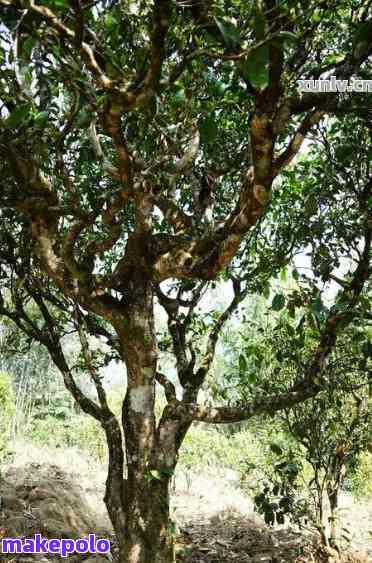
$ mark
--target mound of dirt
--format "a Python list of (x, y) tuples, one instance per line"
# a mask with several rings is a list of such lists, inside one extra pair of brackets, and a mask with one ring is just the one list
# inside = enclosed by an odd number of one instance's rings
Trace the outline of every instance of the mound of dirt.
[(208, 521), (202, 518), (182, 529), (177, 545), (178, 556), (177, 561), (184, 563), (224, 563), (228, 561), (239, 563), (370, 563), (370, 558), (346, 551), (338, 558), (331, 558), (319, 544), (319, 537), (312, 532), (288, 527), (279, 529), (268, 528), (259, 517), (254, 517), (227, 510), (218, 515), (211, 517)]
[[(110, 531), (101, 528), (98, 516), (85, 497), (84, 493), (75, 476), (64, 471), (60, 467), (50, 464), (31, 463), (21, 466), (11, 467), (0, 482), (0, 532), (2, 537), (20, 538), (31, 537), (36, 533), (46, 538), (78, 538), (86, 536), (91, 532), (101, 537), (107, 537)], [(5, 554), (0, 557), (0, 561), (7, 561)], [(12, 555), (13, 561), (18, 560)], [(27, 561), (23, 558), (17, 561)], [(75, 558), (69, 557), (70, 562)], [(81, 560), (81, 556), (74, 559)], [(55, 561), (59, 558), (54, 556)]]
[[(178, 561), (185, 563), (223, 563), (230, 561), (240, 563), (323, 563), (331, 561), (319, 544), (319, 536), (313, 531), (288, 527), (269, 528), (260, 515), (254, 512), (253, 500), (246, 496), (241, 489), (229, 481), (223, 472), (211, 472), (207, 475), (189, 471), (186, 476), (179, 473), (174, 485), (174, 494), (172, 500), (173, 516), (181, 530), (177, 543)], [(341, 559), (336, 563), (367, 563), (372, 561), (369, 556), (358, 552), (354, 544), (349, 551), (345, 549)]]

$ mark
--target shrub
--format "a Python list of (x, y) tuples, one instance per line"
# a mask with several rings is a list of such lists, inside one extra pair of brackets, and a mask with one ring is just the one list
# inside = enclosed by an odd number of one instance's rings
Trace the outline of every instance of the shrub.
[(15, 399), (10, 377), (8, 373), (4, 371), (0, 371), (0, 457), (0, 464), (8, 452), (8, 444), (13, 418), (15, 411)]
[(357, 496), (362, 497), (372, 497), (372, 452), (364, 452), (360, 455), (359, 462), (355, 469), (351, 479), (351, 489), (353, 493)]
[(241, 430), (232, 434), (227, 434), (214, 428), (203, 427), (202, 425), (194, 425), (186, 436), (180, 452), (180, 462), (181, 468), (196, 469), (203, 467), (217, 467), (223, 469), (232, 469), (237, 472), (241, 482), (245, 484), (250, 488), (249, 481), (256, 474), (252, 486), (256, 485), (257, 473), (260, 473), (264, 462), (263, 452), (254, 436), (246, 429)]

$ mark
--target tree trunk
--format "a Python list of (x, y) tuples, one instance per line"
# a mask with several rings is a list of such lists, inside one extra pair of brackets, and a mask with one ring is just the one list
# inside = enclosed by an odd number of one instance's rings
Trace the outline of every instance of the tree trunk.
[(174, 543), (169, 515), (169, 479), (160, 479), (154, 478), (141, 483), (133, 481), (127, 484), (127, 491), (130, 498), (126, 508), (127, 519), (123, 543), (120, 547), (120, 563), (173, 563), (175, 560)]
[(316, 491), (315, 496), (315, 510), (316, 522), (321, 538), (323, 545), (328, 546), (328, 538), (326, 528), (326, 524), (324, 520), (324, 482), (320, 475), (319, 469), (317, 466), (313, 467), (314, 471)]
[(338, 510), (338, 503), (339, 495), (346, 473), (346, 466), (344, 462), (344, 450), (341, 443), (337, 447), (331, 469), (330, 467), (329, 477), (326, 488), (330, 507), (330, 518), (329, 516), (330, 527), (329, 540), (331, 547), (340, 553), (340, 539), (339, 520), (337, 512)]
[(330, 524), (330, 532), (329, 541), (331, 546), (339, 552), (339, 533), (338, 516), (337, 512), (338, 508), (338, 487), (335, 487), (328, 490), (328, 496), (330, 507), (330, 514), (329, 518)]
[[(125, 362), (127, 370), (127, 389), (122, 410), (122, 423), (125, 441), (127, 477), (123, 484), (123, 507), (125, 514), (125, 522), (124, 531), (121, 522), (116, 522), (116, 510), (108, 510), (118, 538), (120, 553), (120, 563), (171, 563), (175, 561), (169, 514), (169, 487), (171, 475), (176, 462), (174, 447), (168, 456), (168, 447), (161, 443), (156, 426), (155, 413), (155, 382), (157, 367), (157, 346), (154, 327), (153, 294), (152, 285), (141, 262), (141, 257), (144, 253), (142, 237), (133, 236), (126, 251), (133, 257), (133, 267), (131, 283), (128, 289), (128, 300), (123, 320), (114, 325), (120, 340), (122, 357)], [(106, 495), (107, 501), (110, 497), (109, 490)], [(111, 501), (115, 500), (112, 494)]]

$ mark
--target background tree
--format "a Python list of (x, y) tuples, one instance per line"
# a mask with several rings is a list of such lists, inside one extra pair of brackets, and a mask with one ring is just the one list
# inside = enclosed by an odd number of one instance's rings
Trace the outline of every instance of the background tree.
[(5, 371), (0, 371), (0, 428), (1, 432), (0, 451), (1, 461), (3, 462), (8, 453), (8, 441), (11, 430), (11, 425), (15, 407), (15, 399), (10, 377)]
[[(91, 4), (61, 0), (38, 4), (19, 0), (1, 0), (2, 26), (0, 96), (2, 104), (0, 129), (2, 230), (1, 243), (2, 274), (11, 298), (3, 297), (0, 310), (47, 347), (66, 384), (83, 409), (100, 421), (105, 431), (110, 457), (105, 501), (119, 542), (121, 563), (166, 563), (175, 558), (169, 532), (169, 482), (182, 441), (192, 421), (232, 422), (289, 407), (317, 394), (321, 388), (323, 368), (340, 332), (358, 311), (361, 293), (369, 274), (371, 231), (368, 210), (371, 184), (365, 170), (352, 193), (341, 182), (341, 190), (323, 188), (314, 198), (323, 218), (308, 231), (294, 227), (309, 220), (306, 209), (287, 207), (292, 195), (301, 193), (301, 184), (283, 182), (283, 172), (293, 161), (309, 132), (327, 115), (347, 114), (368, 120), (368, 96), (342, 98), (333, 93), (297, 93), (297, 80), (334, 74), (339, 79), (370, 76), (371, 30), (369, 4), (343, 1), (282, 3), (268, 0), (257, 5), (244, 2), (173, 2), (169, 0)], [(248, 404), (210, 408), (197, 403), (198, 393), (210, 370), (221, 328), (250, 290), (261, 291), (294, 252), (312, 237), (319, 242), (329, 230), (337, 238), (333, 221), (344, 192), (352, 203), (347, 229), (349, 243), (336, 249), (333, 258), (353, 252), (350, 276), (342, 279), (337, 305), (324, 313), (314, 349), (289, 386), (280, 394), (264, 395), (259, 387)], [(85, 334), (101, 335), (126, 365), (127, 385), (120, 425), (111, 411)], [(192, 345), (198, 304), (208, 284), (222, 275), (233, 282), (232, 302), (209, 328), (206, 349), (199, 355)], [(96, 386), (97, 400), (92, 400), (79, 390), (61, 347), (61, 334), (70, 321), (79, 335), (85, 364)], [(168, 325), (182, 398), (158, 367), (158, 349), (154, 321), (154, 297), (167, 312)], [(168, 403), (158, 423), (154, 414), (156, 382), (164, 387)], [(34, 324), (22, 302), (26, 296), (38, 306), (44, 324)], [(271, 232), (277, 233), (278, 245), (267, 244)], [(125, 481), (122, 430), (125, 438), (126, 472)]]
[[(326, 547), (331, 547), (340, 552), (341, 537), (342, 533), (339, 524), (339, 496), (349, 471), (356, 465), (358, 457), (371, 443), (370, 439), (371, 429), (370, 413), (371, 407), (365, 392), (352, 394), (322, 395), (318, 402), (312, 401), (300, 412), (296, 409), (287, 419), (289, 431), (304, 447), (306, 452), (305, 457), (312, 467), (314, 477), (309, 487), (313, 486), (315, 501), (316, 524)], [(325, 501), (327, 496), (329, 509)]]

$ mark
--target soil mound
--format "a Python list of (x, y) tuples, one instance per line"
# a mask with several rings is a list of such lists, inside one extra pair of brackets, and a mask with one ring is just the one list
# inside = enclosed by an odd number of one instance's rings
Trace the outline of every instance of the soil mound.
[[(0, 482), (0, 533), (1, 537), (20, 538), (32, 537), (35, 533), (47, 538), (70, 538), (74, 539), (86, 536), (91, 532), (101, 537), (107, 537), (109, 531), (101, 528), (99, 518), (94, 509), (89, 503), (75, 476), (64, 471), (60, 467), (50, 464), (29, 463), (23, 466), (11, 467)], [(10, 555), (8, 560), (6, 555), (0, 554), (0, 561), (31, 561), (24, 557), (14, 559), (14, 555)], [(81, 561), (81, 557), (69, 557), (70, 561)], [(53, 556), (53, 560), (59, 560), (57, 556)], [(37, 559), (34, 555), (32, 560)]]

